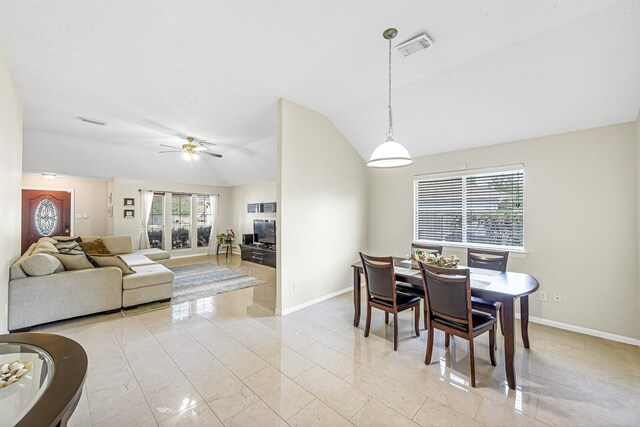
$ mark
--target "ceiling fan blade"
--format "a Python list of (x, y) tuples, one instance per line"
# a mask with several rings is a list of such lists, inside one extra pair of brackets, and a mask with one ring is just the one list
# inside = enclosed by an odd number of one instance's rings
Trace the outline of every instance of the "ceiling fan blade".
[(249, 157), (256, 157), (257, 155), (255, 152), (245, 147), (246, 144), (242, 145), (238, 144), (234, 144), (222, 142), (213, 142), (201, 140), (197, 142), (201, 144), (205, 144), (213, 146), (217, 146), (227, 148), (230, 150), (237, 150), (243, 153)]
[(176, 149), (180, 149), (180, 147), (170, 146), (171, 145), (160, 144), (160, 146), (170, 148)]
[(194, 151), (203, 152), (201, 151), (206, 151), (207, 149), (208, 148), (201, 146), (197, 146), (199, 147), (194, 148)]
[(182, 151), (180, 150), (175, 150), (173, 151), (161, 151), (157, 153), (179, 153)]
[(222, 158), (222, 156), (221, 154), (206, 152), (200, 152), (199, 154), (207, 155), (219, 158)]

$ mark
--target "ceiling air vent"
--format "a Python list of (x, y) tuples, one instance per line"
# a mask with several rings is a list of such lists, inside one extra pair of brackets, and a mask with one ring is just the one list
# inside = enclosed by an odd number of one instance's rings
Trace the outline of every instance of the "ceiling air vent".
[(421, 33), (421, 34), (396, 46), (396, 49), (402, 53), (406, 57), (431, 47), (433, 43), (426, 33)]
[(104, 126), (108, 123), (106, 121), (85, 117), (77, 117), (79, 120), (84, 122), (96, 125)]

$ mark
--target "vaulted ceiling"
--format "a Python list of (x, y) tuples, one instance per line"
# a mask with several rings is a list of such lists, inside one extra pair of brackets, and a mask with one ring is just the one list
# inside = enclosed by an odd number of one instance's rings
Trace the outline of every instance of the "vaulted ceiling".
[[(386, 42), (380, 34), (391, 25), (399, 30), (396, 44), (426, 30), (435, 46), (406, 58), (394, 51), (394, 112), (396, 136), (416, 156), (635, 120), (640, 108), (640, 2), (632, 0), (490, 1), (396, 1), (373, 0), (304, 2), (297, 0), (250, 1), (190, 0), (130, 0), (0, 1), (0, 42), (4, 45), (24, 104), (25, 126), (24, 170), (96, 177), (122, 177), (231, 185), (276, 178), (276, 102), (281, 96), (328, 115), (365, 160), (386, 134)], [(175, 154), (157, 154), (161, 144), (180, 145), (176, 134), (187, 134), (227, 144), (212, 149), (223, 153), (223, 159), (201, 159), (191, 168)], [(108, 121), (105, 127), (77, 121), (79, 115)]]

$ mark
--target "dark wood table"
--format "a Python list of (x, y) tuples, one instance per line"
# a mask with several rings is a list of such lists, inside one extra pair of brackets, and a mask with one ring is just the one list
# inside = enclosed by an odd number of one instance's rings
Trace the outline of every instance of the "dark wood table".
[[(529, 318), (529, 311), (528, 296), (536, 291), (539, 287), (538, 281), (532, 276), (526, 273), (502, 272), (471, 268), (471, 287), (472, 295), (494, 301), (502, 302), (503, 316), (505, 366), (507, 381), (510, 389), (515, 389), (516, 384), (515, 363), (515, 332), (514, 307), (516, 298), (520, 299), (521, 328), (524, 347), (529, 348), (528, 326)], [(394, 258), (396, 280), (406, 283), (423, 290), (423, 282), (419, 270), (409, 268), (410, 263), (400, 258)], [(361, 274), (363, 273), (362, 262), (352, 264), (353, 271), (354, 319), (354, 327), (358, 326), (360, 321), (361, 301)]]
[[(88, 359), (85, 351), (77, 342), (62, 336), (46, 333), (13, 333), (6, 335), (0, 335), (0, 353), (13, 358), (15, 353), (27, 356), (36, 355), (43, 361), (38, 369), (34, 366), (34, 370), (23, 377), (28, 381), (30, 376), (34, 377), (30, 384), (38, 394), (31, 395), (31, 400), (19, 401), (20, 399), (4, 399), (0, 404), (0, 412), (4, 409), (2, 405), (22, 405), (12, 412), (21, 414), (18, 419), (10, 420), (12, 425), (19, 427), (42, 426), (62, 427), (66, 426), (80, 399), (88, 365)], [(12, 393), (19, 392), (22, 379), (17, 382), (6, 387), (3, 391)]]

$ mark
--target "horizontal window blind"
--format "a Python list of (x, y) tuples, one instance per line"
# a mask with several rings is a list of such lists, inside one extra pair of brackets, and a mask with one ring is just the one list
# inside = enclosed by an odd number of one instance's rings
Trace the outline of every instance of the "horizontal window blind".
[(490, 173), (480, 173), (472, 175), (417, 179), (414, 186), (415, 198), (414, 237), (417, 241), (430, 241), (446, 243), (467, 244), (474, 246), (524, 248), (524, 170), (513, 170)]
[(418, 181), (416, 185), (416, 208), (415, 227), (417, 240), (430, 240), (454, 242), (462, 242), (463, 196), (463, 178), (457, 177), (455, 178)]

